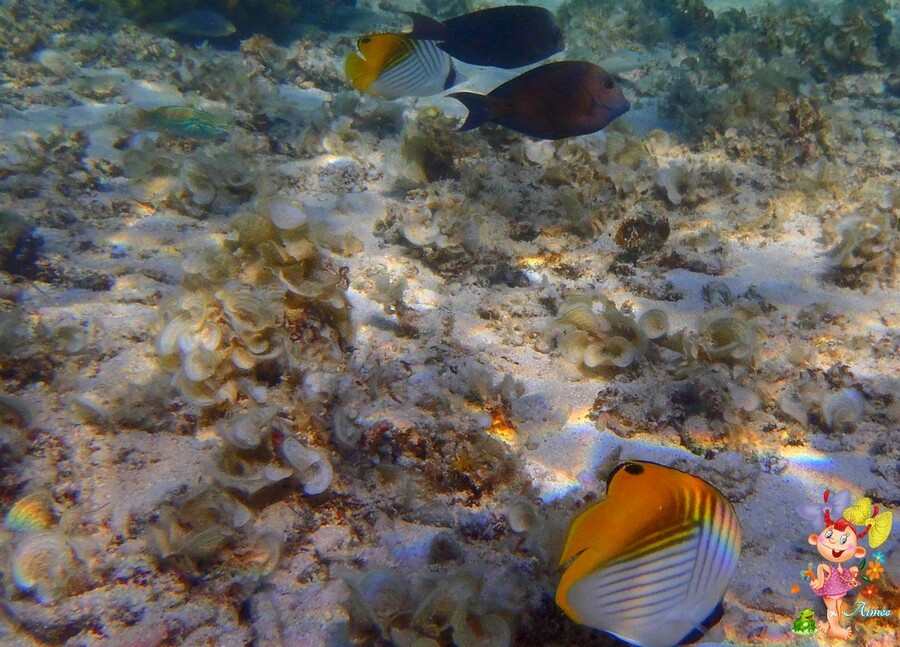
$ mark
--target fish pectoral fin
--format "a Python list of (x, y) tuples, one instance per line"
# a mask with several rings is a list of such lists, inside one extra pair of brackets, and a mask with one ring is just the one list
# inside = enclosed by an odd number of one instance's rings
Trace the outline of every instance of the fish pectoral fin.
[(409, 37), (421, 40), (445, 40), (447, 31), (446, 26), (441, 22), (419, 13), (408, 11), (402, 12), (412, 19), (413, 23), (413, 30), (407, 35)]

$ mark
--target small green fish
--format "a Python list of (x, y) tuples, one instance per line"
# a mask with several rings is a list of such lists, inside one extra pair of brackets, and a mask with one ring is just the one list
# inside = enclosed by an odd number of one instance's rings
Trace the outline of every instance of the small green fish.
[(143, 112), (143, 119), (149, 126), (164, 130), (174, 134), (189, 137), (211, 138), (228, 132), (229, 124), (225, 121), (205, 111), (189, 107), (173, 106), (162, 106)]
[(194, 36), (213, 38), (228, 36), (236, 32), (235, 26), (225, 17), (213, 11), (192, 11), (161, 24), (160, 28), (166, 32)]

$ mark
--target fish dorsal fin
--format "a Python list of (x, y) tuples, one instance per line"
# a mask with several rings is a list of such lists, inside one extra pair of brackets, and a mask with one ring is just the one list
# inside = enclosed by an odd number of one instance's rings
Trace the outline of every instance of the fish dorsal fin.
[(403, 12), (413, 20), (413, 30), (407, 36), (413, 38), (423, 40), (434, 40), (441, 41), (446, 39), (447, 35), (447, 29), (445, 24), (422, 14), (415, 12)]

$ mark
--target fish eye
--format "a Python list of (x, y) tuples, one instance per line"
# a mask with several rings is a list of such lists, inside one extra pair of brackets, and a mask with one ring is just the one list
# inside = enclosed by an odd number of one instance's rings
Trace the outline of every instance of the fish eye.
[(371, 37), (366, 37), (360, 38), (358, 42), (359, 45), (367, 44), (371, 41)]
[(604, 87), (607, 89), (612, 89), (615, 85), (613, 80), (609, 78), (607, 78), (604, 82)]
[(624, 469), (628, 473), (634, 475), (641, 475), (644, 471), (644, 467), (637, 463), (627, 463)]
[(841, 538), (841, 542), (839, 542), (843, 545), (846, 544), (847, 539), (847, 535), (843, 535)]
[(832, 529), (831, 531), (830, 529), (825, 535), (826, 538), (829, 539), (832, 537), (833, 533)]

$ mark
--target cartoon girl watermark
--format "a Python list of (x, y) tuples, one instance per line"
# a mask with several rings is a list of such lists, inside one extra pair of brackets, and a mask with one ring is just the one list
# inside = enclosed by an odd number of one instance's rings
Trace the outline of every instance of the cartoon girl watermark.
[[(810, 505), (798, 507), (798, 513), (809, 520), (813, 511), (823, 519), (824, 527), (819, 533), (809, 535), (808, 544), (815, 546), (826, 563), (820, 564), (811, 575), (809, 584), (815, 594), (823, 599), (826, 607), (826, 622), (818, 627), (830, 637), (847, 639), (852, 635), (852, 628), (841, 626), (842, 617), (854, 615), (845, 612), (844, 597), (860, 584), (859, 568), (865, 564), (864, 560), (858, 565), (850, 565), (850, 561), (863, 559), (868, 552), (859, 542), (868, 535), (870, 548), (877, 547), (886, 540), (892, 526), (892, 514), (886, 511), (879, 514), (878, 506), (873, 506), (870, 499), (863, 498), (844, 510), (850, 492), (842, 491), (829, 502), (830, 492), (825, 490), (823, 506)], [(869, 581), (868, 577), (862, 575), (862, 580)], [(863, 530), (857, 530), (856, 526), (864, 526)], [(833, 519), (832, 512), (839, 518)]]

